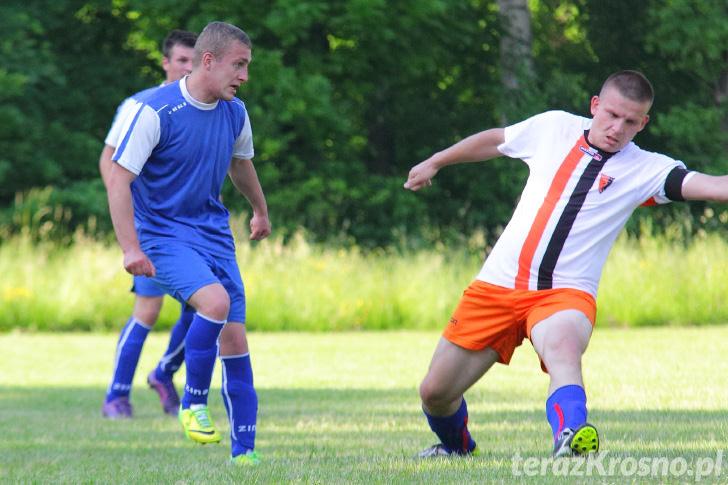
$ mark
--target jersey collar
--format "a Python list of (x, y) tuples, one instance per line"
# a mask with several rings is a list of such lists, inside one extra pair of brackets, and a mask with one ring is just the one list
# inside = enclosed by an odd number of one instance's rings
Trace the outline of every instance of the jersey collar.
[(216, 108), (219, 100), (217, 100), (212, 103), (203, 103), (199, 101), (192, 97), (188, 90), (186, 86), (186, 81), (189, 76), (184, 76), (179, 82), (180, 88), (183, 96), (188, 103), (197, 108), (201, 110), (212, 110)]

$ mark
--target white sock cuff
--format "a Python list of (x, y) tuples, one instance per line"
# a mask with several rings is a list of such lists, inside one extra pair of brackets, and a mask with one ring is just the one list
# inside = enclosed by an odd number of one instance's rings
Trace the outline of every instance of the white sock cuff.
[(250, 352), (246, 352), (248, 353), (233, 355), (228, 355), (222, 356), (221, 354), (220, 358), (221, 360), (237, 358), (242, 358), (246, 357), (250, 355)]
[(195, 314), (208, 321), (212, 323), (223, 325), (227, 323), (227, 320), (218, 321), (210, 318), (199, 312), (196, 312)]
[(130, 319), (132, 320), (132, 324), (136, 324), (148, 330), (150, 330), (154, 327), (152, 326), (147, 324), (133, 317)]

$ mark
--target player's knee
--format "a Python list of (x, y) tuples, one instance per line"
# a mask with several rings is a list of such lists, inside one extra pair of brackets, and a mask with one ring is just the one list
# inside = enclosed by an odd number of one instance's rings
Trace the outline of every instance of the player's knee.
[(425, 407), (429, 408), (434, 407), (437, 401), (436, 396), (431, 387), (427, 385), (424, 380), (420, 385), (419, 390), (419, 394), (422, 402)]
[(544, 362), (548, 368), (558, 365), (563, 366), (580, 366), (583, 353), (585, 348), (580, 339), (567, 337), (562, 339), (556, 340), (549, 343), (546, 347), (543, 358)]
[(226, 321), (229, 311), (229, 302), (220, 300), (218, 301), (210, 302), (210, 304), (206, 306), (205, 310), (199, 312), (211, 319), (219, 321)]
[(430, 379), (425, 378), (420, 385), (419, 390), (420, 397), (424, 406), (429, 409), (438, 409), (448, 404), (448, 398), (447, 400), (445, 389), (443, 389)]
[(589, 342), (583, 338), (576, 335), (572, 335), (563, 339), (557, 343), (557, 350), (568, 358), (574, 360), (580, 360)]
[(230, 299), (228, 294), (221, 285), (219, 288), (213, 288), (205, 292), (194, 295), (194, 301), (191, 302), (198, 312), (208, 318), (219, 321), (227, 320), (230, 307)]
[(531, 332), (531, 337), (535, 348), (546, 365), (550, 368), (555, 365), (580, 365), (581, 357), (588, 345), (590, 339), (592, 328), (590, 321), (581, 312), (571, 311), (565, 311), (551, 317), (536, 325)]

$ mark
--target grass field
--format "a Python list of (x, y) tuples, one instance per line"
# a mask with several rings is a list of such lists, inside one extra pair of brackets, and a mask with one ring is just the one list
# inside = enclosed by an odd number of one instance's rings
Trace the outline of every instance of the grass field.
[[(436, 442), (420, 412), (417, 386), (426, 369), (439, 333), (428, 331), (313, 333), (250, 333), (250, 340), (260, 404), (257, 447), (265, 462), (259, 467), (238, 470), (227, 465), (229, 450), (228, 428), (219, 392), (219, 368), (213, 380), (210, 410), (224, 436), (221, 444), (201, 446), (186, 440), (176, 419), (163, 415), (155, 394), (144, 386), (144, 377), (165, 348), (166, 332), (152, 332), (146, 344), (132, 394), (136, 417), (129, 421), (106, 421), (99, 413), (110, 371), (116, 334), (4, 334), (0, 336), (0, 430), (0, 483), (266, 483), (389, 483), (393, 484), (506, 483), (690, 483), (728, 483), (728, 425), (728, 361), (725, 354), (728, 326), (692, 328), (597, 329), (584, 361), (591, 420), (602, 434), (602, 468), (556, 469), (546, 460), (544, 474), (537, 465), (549, 455), (552, 443), (544, 409), (547, 381), (529, 344), (518, 348), (510, 367), (497, 366), (467, 394), (471, 430), (484, 455), (470, 459), (419, 461), (411, 458), (417, 451)], [(184, 378), (179, 374), (176, 381), (180, 388)], [(655, 467), (641, 470), (641, 463)]]

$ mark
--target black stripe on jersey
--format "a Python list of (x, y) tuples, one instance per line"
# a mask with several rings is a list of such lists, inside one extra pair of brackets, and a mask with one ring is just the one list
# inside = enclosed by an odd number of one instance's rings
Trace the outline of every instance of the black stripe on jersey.
[(583, 204), (587, 195), (607, 160), (612, 154), (600, 150), (601, 159), (598, 161), (593, 158), (586, 167), (575, 187), (568, 202), (561, 215), (548, 244), (539, 268), (537, 290), (549, 289), (553, 286), (553, 272), (568, 235)]
[(664, 187), (667, 198), (673, 201), (685, 201), (681, 191), (683, 181), (689, 171), (681, 167), (675, 167), (670, 172), (666, 178)]

